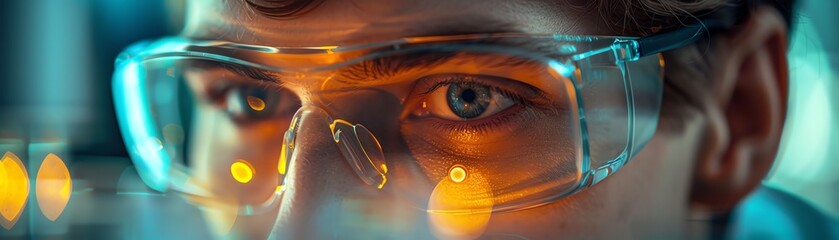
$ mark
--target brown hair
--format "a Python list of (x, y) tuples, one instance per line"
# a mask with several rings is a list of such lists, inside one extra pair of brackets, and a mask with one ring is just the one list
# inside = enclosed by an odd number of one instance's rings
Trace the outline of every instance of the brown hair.
[(276, 19), (287, 19), (296, 17), (310, 11), (322, 3), (324, 0), (242, 0), (248, 6), (254, 10), (268, 17)]
[(619, 28), (614, 30), (623, 34), (644, 35), (668, 30), (699, 21), (701, 19), (708, 18), (720, 20), (727, 27), (737, 24), (744, 18), (750, 15), (750, 12), (763, 5), (772, 5), (782, 14), (789, 27), (791, 19), (794, 0), (598, 0), (591, 3), (605, 19), (612, 21), (610, 25)]
[[(686, 24), (694, 22), (708, 15), (717, 15), (712, 18), (724, 18), (731, 25), (735, 24), (742, 18), (749, 15), (749, 11), (756, 9), (760, 5), (767, 4), (775, 6), (789, 24), (791, 18), (794, 0), (596, 0), (583, 7), (587, 9), (595, 9), (606, 19), (619, 29), (612, 29), (623, 34), (644, 35), (668, 30)], [(303, 14), (322, 4), (324, 0), (242, 0), (247, 6), (268, 17), (276, 19), (290, 19)]]

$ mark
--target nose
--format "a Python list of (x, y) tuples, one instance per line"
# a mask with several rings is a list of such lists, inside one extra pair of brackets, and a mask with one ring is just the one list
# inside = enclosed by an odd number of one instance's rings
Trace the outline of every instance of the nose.
[(362, 181), (343, 157), (329, 127), (332, 120), (324, 111), (313, 107), (302, 107), (295, 116), (299, 118), (294, 127), (297, 132), (293, 142), (293, 149), (287, 175), (284, 181), (285, 188), (281, 202), (279, 214), (272, 237), (283, 239), (321, 239), (332, 238), (339, 227), (338, 216), (341, 211), (341, 201), (349, 194), (358, 194), (359, 192), (370, 191), (369, 186)]

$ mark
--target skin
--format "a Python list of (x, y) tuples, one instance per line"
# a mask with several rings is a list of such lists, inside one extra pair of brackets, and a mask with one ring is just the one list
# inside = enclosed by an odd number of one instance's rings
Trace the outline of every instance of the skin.
[[(686, 235), (703, 236), (708, 227), (701, 223), (688, 224), (688, 218), (729, 211), (758, 185), (771, 166), (777, 151), (786, 108), (787, 88), (786, 57), (786, 26), (774, 9), (761, 8), (736, 29), (712, 36), (710, 49), (691, 46), (665, 53), (667, 79), (659, 125), (653, 139), (630, 163), (601, 183), (584, 191), (540, 207), (515, 212), (491, 214), (482, 236), (504, 239), (514, 236), (532, 239), (552, 239), (568, 237), (575, 239), (634, 238), (672, 238)], [(441, 1), (389, 1), (385, 4), (376, 0), (327, 1), (310, 12), (290, 20), (270, 19), (250, 10), (239, 1), (208, 1), (190, 1), (187, 25), (182, 35), (195, 38), (214, 39), (269, 46), (307, 46), (348, 45), (414, 36), (492, 32), (556, 33), (576, 35), (620, 35), (595, 11), (569, 7), (569, 3), (553, 1)], [(433, 233), (422, 214), (404, 210), (403, 203), (370, 190), (344, 161), (334, 161), (343, 157), (331, 138), (325, 115), (315, 112), (302, 114), (298, 143), (301, 148), (295, 152), (286, 177), (286, 191), (277, 209), (264, 214), (237, 218), (230, 231), (221, 235), (249, 238), (269, 237), (307, 239), (340, 236), (414, 236), (421, 239), (448, 236)], [(341, 223), (340, 213), (368, 209), (365, 213), (378, 219), (353, 231), (331, 227)], [(218, 215), (206, 214), (210, 223), (222, 221)], [(534, 160), (552, 153), (546, 150), (534, 153)], [(385, 147), (400, 139), (379, 139)], [(409, 235), (399, 235), (388, 231), (407, 231)], [(373, 121), (360, 116), (354, 116), (360, 121)], [(348, 210), (346, 202), (357, 204)], [(547, 145), (533, 149), (551, 149)]]

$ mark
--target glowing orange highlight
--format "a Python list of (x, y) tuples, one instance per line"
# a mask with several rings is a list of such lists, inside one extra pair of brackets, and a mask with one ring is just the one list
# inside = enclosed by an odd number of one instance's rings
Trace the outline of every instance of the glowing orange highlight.
[(241, 183), (247, 183), (251, 181), (255, 172), (254, 168), (251, 164), (244, 160), (239, 160), (231, 164), (230, 168), (233, 178), (237, 181)]
[(281, 154), (280, 159), (278, 165), (278, 170), (279, 174), (284, 175), (286, 174), (287, 164), (287, 154), (286, 145), (285, 143), (281, 145)]
[(326, 53), (331, 55), (332, 54), (336, 53), (333, 50), (339, 46), (323, 46), (319, 48), (322, 49), (326, 50)]
[(258, 112), (262, 111), (264, 110), (266, 105), (264, 101), (260, 98), (252, 96), (247, 96), (247, 102), (250, 108)]
[(0, 225), (7, 229), (11, 229), (16, 223), (25, 207), (29, 193), (29, 177), (24, 165), (18, 157), (13, 152), (6, 152), (0, 160), (0, 168), (2, 168), (2, 182), (0, 182), (0, 217)]
[(4, 164), (3, 163), (4, 159), (0, 159), (0, 195), (0, 203), (4, 202), (6, 190), (6, 187), (8, 179)]
[(659, 54), (659, 64), (662, 69), (665, 65), (665, 61), (664, 58), (662, 54)]
[(459, 172), (463, 170), (462, 175), (461, 182), (455, 182), (451, 176), (443, 178), (435, 187), (429, 200), (428, 211), (428, 220), (435, 236), (442, 239), (476, 239), (484, 232), (489, 221), (493, 205), (493, 198), (489, 183), (478, 173), (472, 171), (467, 179), (464, 167), (457, 165), (451, 169), (461, 169), (450, 172)]
[(70, 199), (72, 191), (72, 180), (67, 167), (61, 158), (51, 153), (46, 156), (39, 169), (36, 178), (36, 198), (42, 213), (48, 220), (55, 221), (61, 215)]
[(450, 179), (456, 183), (458, 183), (463, 182), (467, 175), (466, 170), (461, 165), (457, 165), (453, 167), (449, 170), (449, 175)]

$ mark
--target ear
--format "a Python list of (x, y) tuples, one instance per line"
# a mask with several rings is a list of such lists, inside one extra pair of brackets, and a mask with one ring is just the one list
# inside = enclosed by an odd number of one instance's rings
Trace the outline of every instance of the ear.
[(741, 25), (729, 32), (716, 37), (709, 62), (714, 90), (713, 96), (709, 96), (704, 103), (709, 125), (700, 156), (696, 163), (691, 196), (692, 205), (713, 212), (725, 212), (731, 209), (761, 183), (773, 165), (778, 149), (786, 111), (788, 80), (786, 52), (787, 48), (787, 26), (778, 12), (770, 7), (764, 7), (757, 10)]

